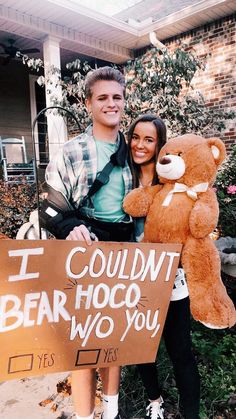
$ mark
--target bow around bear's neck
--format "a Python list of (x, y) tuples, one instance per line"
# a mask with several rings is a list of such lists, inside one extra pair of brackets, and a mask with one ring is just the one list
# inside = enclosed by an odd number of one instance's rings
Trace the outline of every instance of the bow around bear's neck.
[(188, 196), (195, 201), (198, 197), (198, 193), (206, 192), (209, 186), (209, 182), (200, 183), (190, 187), (182, 183), (180, 183), (176, 182), (173, 187), (168, 193), (164, 201), (163, 202), (162, 206), (168, 206), (170, 203), (172, 199), (174, 193), (187, 193)]

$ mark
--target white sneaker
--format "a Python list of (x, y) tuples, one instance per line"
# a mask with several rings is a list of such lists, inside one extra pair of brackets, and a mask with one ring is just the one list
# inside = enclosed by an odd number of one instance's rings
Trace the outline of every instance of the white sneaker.
[(160, 397), (160, 401), (154, 401), (149, 404), (146, 409), (146, 419), (164, 419), (164, 409), (163, 405), (164, 401), (163, 401), (162, 397)]

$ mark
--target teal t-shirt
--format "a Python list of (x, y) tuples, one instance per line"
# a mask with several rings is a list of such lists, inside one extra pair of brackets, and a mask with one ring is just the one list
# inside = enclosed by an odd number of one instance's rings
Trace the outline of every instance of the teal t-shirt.
[[(123, 202), (125, 190), (123, 177), (122, 172), (122, 168), (118, 166), (114, 166), (110, 174), (109, 182), (101, 187), (95, 194), (92, 198), (93, 203), (95, 210), (94, 216), (98, 219), (109, 222), (118, 222), (122, 220), (125, 216), (123, 209)], [(116, 151), (116, 144), (110, 143), (103, 141), (96, 140), (97, 158), (97, 172), (100, 172), (108, 162), (110, 160), (110, 156)]]

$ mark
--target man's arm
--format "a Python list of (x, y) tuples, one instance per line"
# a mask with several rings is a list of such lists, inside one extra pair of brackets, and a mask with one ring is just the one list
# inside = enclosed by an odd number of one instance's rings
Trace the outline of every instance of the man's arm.
[(39, 211), (40, 225), (54, 235), (57, 239), (77, 240), (86, 241), (88, 245), (92, 243), (91, 235), (89, 231), (85, 225), (84, 221), (76, 217), (76, 212), (61, 193), (50, 187), (48, 187), (47, 198), (43, 200)]

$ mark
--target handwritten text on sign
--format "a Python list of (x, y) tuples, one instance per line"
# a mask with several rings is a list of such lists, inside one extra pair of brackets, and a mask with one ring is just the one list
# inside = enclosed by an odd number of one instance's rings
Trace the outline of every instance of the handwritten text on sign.
[(154, 361), (161, 335), (180, 255), (181, 245), (162, 244), (96, 243), (89, 247), (82, 242), (60, 241), (17, 241), (5, 240), (0, 242), (0, 350), (1, 380), (45, 373), (100, 366), (133, 364)]

